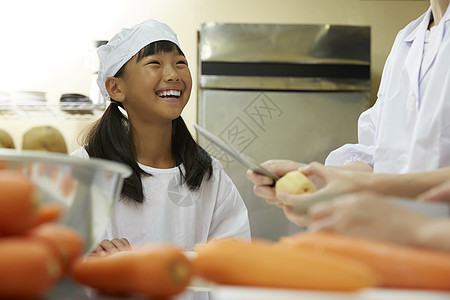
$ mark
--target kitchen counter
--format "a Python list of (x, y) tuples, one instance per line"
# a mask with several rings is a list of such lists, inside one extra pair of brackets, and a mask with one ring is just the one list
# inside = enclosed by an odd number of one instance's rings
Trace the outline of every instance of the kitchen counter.
[[(366, 289), (355, 293), (296, 290), (245, 287), (212, 285), (207, 284), (201, 281), (194, 281), (192, 286), (187, 289), (181, 294), (171, 299), (174, 300), (297, 300), (301, 299), (314, 300), (332, 300), (336, 299), (355, 300), (416, 300), (450, 300), (450, 292), (415, 290), (377, 289)], [(82, 286), (75, 283), (69, 279), (64, 279), (47, 294), (43, 300), (85, 300), (89, 299), (102, 300), (110, 300), (129, 299), (134, 300), (149, 299), (148, 297), (137, 295), (125, 297), (118, 297), (99, 293), (93, 289)]]
[[(69, 278), (65, 278), (49, 292), (45, 296), (42, 300), (85, 300), (89, 299), (102, 300), (148, 300), (149, 297), (138, 295), (133, 295), (125, 297), (113, 296), (114, 295), (103, 294), (91, 288), (80, 285)], [(211, 300), (211, 288), (188, 288), (185, 292), (171, 299), (173, 300)]]
[(308, 300), (450, 300), (450, 292), (427, 291), (419, 290), (405, 290), (383, 289), (365, 289), (358, 292), (351, 293), (347, 292), (336, 292), (316, 291), (258, 288), (225, 286), (218, 286), (213, 289), (211, 300), (299, 300), (303, 299)]

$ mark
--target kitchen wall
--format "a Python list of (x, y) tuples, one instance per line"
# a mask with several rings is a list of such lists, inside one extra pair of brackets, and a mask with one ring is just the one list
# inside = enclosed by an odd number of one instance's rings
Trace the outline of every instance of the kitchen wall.
[[(429, 1), (387, 0), (236, 0), (219, 1), (209, 0), (87, 0), (71, 1), (65, 0), (18, 0), (14, 1), (2, 1), (0, 5), (0, 30), (2, 40), (0, 54), (0, 91), (27, 90), (45, 92), (48, 103), (57, 103), (62, 93), (78, 93), (89, 95), (92, 73), (96, 68), (97, 62), (92, 41), (110, 39), (119, 29), (152, 18), (168, 23), (177, 33), (183, 49), (189, 61), (195, 86), (197, 73), (196, 64), (197, 31), (201, 22), (260, 23), (312, 24), (324, 23), (337, 24), (368, 25), (372, 26), (372, 101), (376, 100), (376, 93), (384, 63), (398, 31), (411, 21), (421, 15), (429, 6)], [(22, 134), (32, 126), (49, 124), (58, 127), (65, 137), (71, 152), (78, 147), (77, 134), (85, 126), (99, 115), (78, 120), (65, 119), (62, 115), (54, 118), (50, 116), (29, 118), (3, 118), (0, 114), (0, 128), (6, 129), (13, 137), (18, 148), (20, 148)], [(196, 120), (196, 95), (194, 86), (190, 102), (182, 114), (189, 125)]]

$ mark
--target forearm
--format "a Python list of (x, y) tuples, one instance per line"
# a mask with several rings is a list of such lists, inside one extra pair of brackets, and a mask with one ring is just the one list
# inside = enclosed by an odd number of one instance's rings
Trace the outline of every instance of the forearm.
[(446, 219), (435, 219), (429, 222), (420, 228), (415, 236), (415, 240), (414, 244), (417, 246), (429, 248), (437, 250), (446, 251), (450, 251), (450, 219), (448, 218)]
[(367, 190), (368, 190), (382, 194), (403, 197), (415, 198), (419, 195), (444, 182), (450, 180), (450, 166), (432, 171), (401, 174), (385, 174), (381, 173), (377, 174), (373, 174), (365, 180), (364, 184)]
[(343, 170), (353, 171), (360, 172), (373, 172), (373, 167), (363, 162), (356, 161), (345, 165), (340, 166), (336, 166), (334, 167)]

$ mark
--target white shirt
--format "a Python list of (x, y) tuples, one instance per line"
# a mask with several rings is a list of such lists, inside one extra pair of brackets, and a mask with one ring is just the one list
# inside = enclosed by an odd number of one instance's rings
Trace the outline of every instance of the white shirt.
[[(142, 205), (132, 202), (121, 200), (116, 203), (112, 211), (111, 222), (108, 227), (104, 238), (108, 239), (119, 238), (127, 238), (131, 245), (160, 242), (169, 242), (174, 243), (186, 250), (192, 250), (195, 243), (202, 243), (215, 238), (235, 237), (250, 239), (250, 230), (247, 209), (237, 189), (218, 161), (213, 158), (213, 174), (210, 180), (204, 179), (200, 188), (196, 191), (189, 190), (186, 184), (180, 185), (180, 172), (178, 167), (167, 169), (158, 169), (139, 164), (143, 170), (154, 176), (142, 177), (144, 192), (144, 201)], [(83, 147), (76, 150), (72, 155), (84, 158), (90, 158)]]
[(427, 12), (401, 30), (397, 36), (384, 68), (377, 100), (373, 107), (362, 113), (358, 122), (358, 144), (347, 144), (329, 154), (325, 163), (329, 165), (342, 165), (357, 161), (365, 162), (373, 167), (373, 171), (379, 173), (403, 173), (427, 171), (450, 166), (450, 9), (447, 10), (439, 25), (434, 28), (424, 54), (425, 37), (431, 14), (431, 7)]

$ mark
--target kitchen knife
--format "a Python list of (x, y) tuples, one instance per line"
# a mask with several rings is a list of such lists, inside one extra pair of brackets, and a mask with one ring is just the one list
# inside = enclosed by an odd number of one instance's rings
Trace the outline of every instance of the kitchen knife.
[(276, 181), (279, 177), (263, 167), (253, 159), (241, 152), (236, 149), (219, 137), (210, 132), (205, 129), (194, 123), (191, 125), (193, 125), (197, 132), (218, 147), (239, 162), (243, 165), (257, 173), (263, 175), (270, 177), (274, 180), (272, 185), (274, 185)]
[[(446, 217), (450, 216), (450, 204), (442, 202), (421, 202), (414, 199), (409, 198), (391, 197), (389, 196), (385, 198), (392, 203), (413, 211), (435, 217)], [(295, 212), (302, 213), (306, 213), (308, 209), (311, 205), (325, 201), (330, 201), (344, 194), (320, 194), (318, 195), (313, 195), (307, 199), (300, 201), (296, 202), (292, 207)]]

